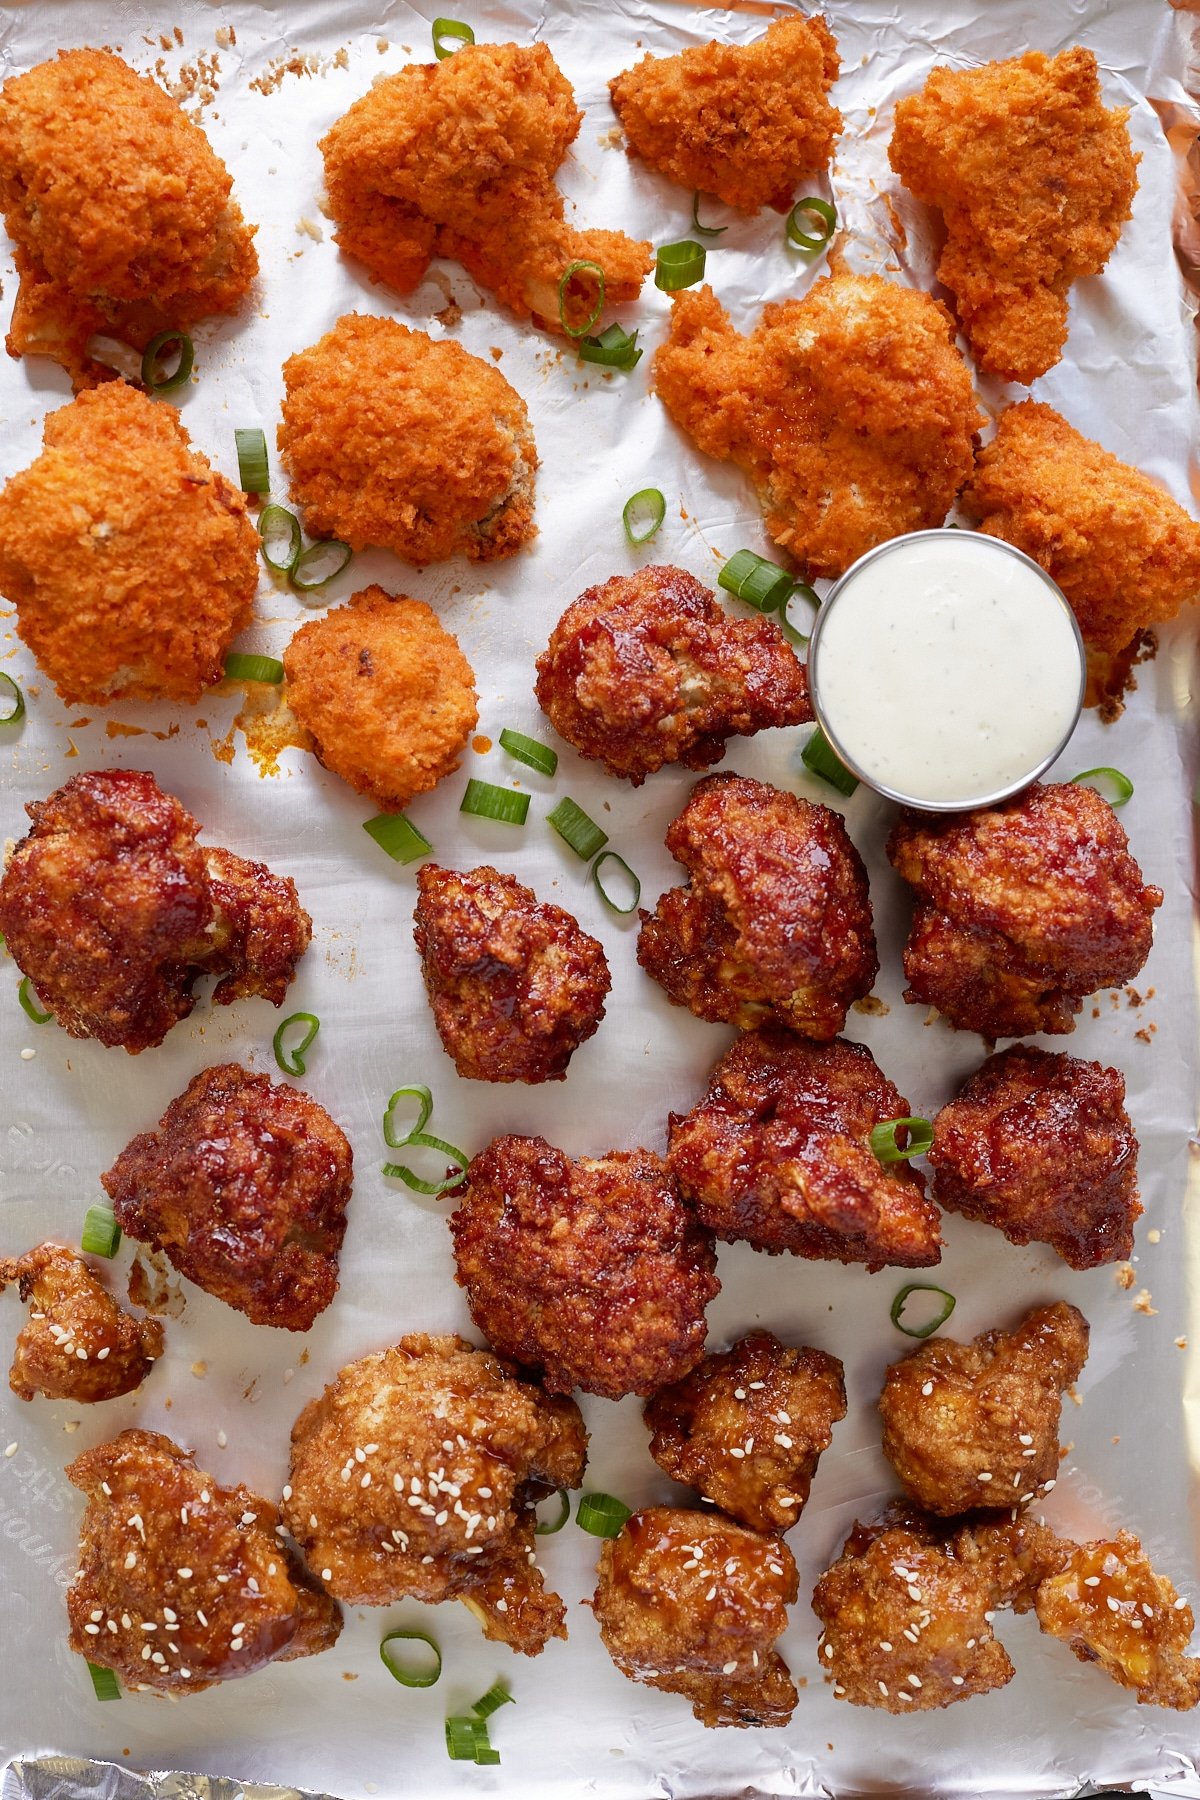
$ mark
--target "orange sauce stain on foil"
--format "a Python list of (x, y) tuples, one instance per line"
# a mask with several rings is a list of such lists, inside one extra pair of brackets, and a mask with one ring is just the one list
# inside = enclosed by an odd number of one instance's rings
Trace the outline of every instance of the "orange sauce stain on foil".
[(491, 750), (492, 746), (492, 740), (485, 735), (480, 734), (472, 738), (472, 749), (479, 754), (485, 754)]

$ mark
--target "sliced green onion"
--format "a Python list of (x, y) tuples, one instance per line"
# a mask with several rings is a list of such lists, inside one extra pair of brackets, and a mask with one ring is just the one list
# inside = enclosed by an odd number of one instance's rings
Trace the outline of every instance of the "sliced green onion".
[(460, 813), (486, 818), (514, 825), (523, 825), (527, 817), (530, 799), (530, 794), (472, 778), (468, 782), (459, 809)]
[(801, 753), (801, 760), (810, 773), (847, 797), (856, 791), (859, 781), (844, 765), (833, 751), (821, 728), (817, 727), (807, 741)]
[[(592, 866), (592, 878), (603, 901), (616, 914), (626, 916), (634, 912), (640, 902), (641, 888), (640, 879), (620, 855), (611, 849), (600, 852)], [(613, 862), (620, 872), (618, 879), (628, 883), (630, 894), (628, 904), (620, 904), (608, 890), (601, 872), (604, 864)]]
[(549, 777), (556, 773), (558, 762), (557, 751), (511, 728), (502, 728), (499, 734), (500, 746), (516, 760)]
[(633, 546), (638, 547), (647, 543), (653, 538), (664, 521), (666, 509), (665, 497), (661, 491), (655, 488), (640, 490), (628, 499), (622, 511), (623, 526), (628, 542)]
[(777, 609), (776, 615), (779, 626), (787, 640), (795, 647), (802, 647), (809, 642), (809, 634), (801, 632), (797, 627), (793, 625), (789, 616), (789, 610), (793, 601), (798, 600), (812, 607), (814, 611), (819, 610), (821, 603), (820, 598), (809, 584), (802, 582), (797, 582), (784, 602)]
[(1134, 794), (1134, 783), (1121, 771), (1107, 765), (1083, 771), (1071, 778), (1073, 784), (1084, 785), (1094, 789), (1115, 808), (1124, 805)]
[[(156, 393), (174, 390), (184, 384), (192, 372), (194, 361), (194, 343), (186, 333), (175, 330), (167, 330), (159, 333), (150, 340), (142, 356), (141, 371), (142, 384), (150, 391)], [(174, 345), (178, 345), (179, 357), (178, 364), (173, 372), (167, 373), (160, 368), (160, 359)]]
[(723, 234), (728, 227), (712, 227), (702, 224), (698, 216), (698, 209), (701, 196), (700, 191), (695, 191), (693, 198), (693, 206), (692, 221), (694, 229), (701, 237), (715, 237)]
[(224, 674), (227, 679), (252, 681), (276, 685), (282, 682), (284, 675), (283, 663), (274, 658), (255, 654), (230, 653), (225, 660)]
[(27, 976), (22, 979), (18, 989), (18, 1000), (27, 1017), (33, 1022), (40, 1025), (49, 1022), (53, 1016), (52, 1011), (41, 1011), (34, 997), (34, 991), (30, 978)]
[[(403, 1149), (414, 1137), (423, 1133), (433, 1110), (432, 1092), (427, 1086), (415, 1084), (403, 1087), (392, 1094), (388, 1102), (383, 1119), (382, 1129), (385, 1142), (390, 1149)], [(402, 1136), (396, 1136), (392, 1121), (392, 1115), (399, 1103), (410, 1098), (416, 1098), (419, 1110), (415, 1121)]]
[(380, 814), (363, 823), (363, 829), (393, 860), (401, 864), (406, 864), (431, 853), (432, 845), (403, 814)]
[[(272, 1042), (275, 1059), (280, 1070), (289, 1076), (298, 1077), (306, 1073), (305, 1053), (317, 1037), (320, 1027), (319, 1018), (313, 1013), (297, 1012), (284, 1020), (275, 1032)], [(303, 1037), (289, 1048), (283, 1044), (284, 1035), (297, 1025), (305, 1027)]]
[(431, 1135), (413, 1131), (405, 1141), (404, 1148), (427, 1148), (440, 1152), (457, 1166), (438, 1181), (431, 1182), (417, 1175), (407, 1166), (389, 1163), (382, 1165), (382, 1172), (389, 1178), (400, 1179), (415, 1192), (431, 1196), (437, 1196), (459, 1185), (465, 1172), (469, 1159), (459, 1150), (445, 1141)]
[(694, 240), (689, 239), (660, 246), (656, 256), (655, 284), (661, 291), (670, 292), (682, 290), (702, 280), (705, 272), (706, 252), (704, 245)]
[[(925, 1154), (933, 1143), (933, 1127), (928, 1119), (913, 1116), (890, 1119), (876, 1124), (869, 1134), (870, 1148), (880, 1163), (886, 1165)], [(902, 1128), (908, 1132), (908, 1145), (902, 1149), (898, 1144), (897, 1135)]]
[(475, 44), (475, 35), (471, 26), (461, 21), (445, 18), (435, 18), (432, 27), (432, 39), (436, 60), (444, 60), (455, 53), (443, 40), (457, 40), (462, 44)]
[(347, 566), (353, 554), (349, 545), (339, 540), (330, 539), (313, 543), (299, 555), (290, 570), (290, 578), (293, 588), (305, 592), (321, 589)]
[(109, 1258), (113, 1257), (121, 1242), (122, 1233), (111, 1207), (101, 1204), (90, 1206), (84, 1218), (81, 1237), (81, 1248), (84, 1253)]
[(447, 1751), (451, 1760), (479, 1763), (499, 1763), (499, 1755), (491, 1748), (486, 1720), (474, 1715), (446, 1717), (445, 1730)]
[(514, 1703), (512, 1694), (502, 1681), (497, 1681), (472, 1707), (472, 1712), (481, 1719), (487, 1719), (504, 1705)]
[(570, 1516), (571, 1506), (570, 1496), (566, 1489), (558, 1489), (556, 1495), (546, 1497), (550, 1499), (557, 1499), (560, 1509), (557, 1517), (549, 1520), (538, 1520), (535, 1526), (535, 1535), (554, 1535), (565, 1526)]
[(718, 585), (760, 611), (770, 612), (786, 604), (795, 585), (794, 579), (788, 571), (747, 549), (740, 549), (726, 561), (718, 576)]
[[(234, 433), (239, 472), (239, 483), (244, 492), (261, 495), (269, 492), (270, 482), (267, 446), (265, 432), (260, 428), (235, 428)], [(260, 519), (260, 534), (263, 525)]]
[[(428, 1688), (436, 1684), (442, 1671), (442, 1655), (436, 1642), (430, 1635), (418, 1630), (395, 1629), (387, 1633), (380, 1643), (380, 1658), (394, 1679), (407, 1688), (418, 1689)], [(391, 1646), (402, 1644), (417, 1643), (426, 1646), (433, 1659), (432, 1664), (421, 1652), (417, 1652), (415, 1664), (407, 1659), (405, 1653)]]
[[(278, 573), (291, 574), (301, 554), (302, 534), (298, 518), (283, 506), (273, 503), (263, 508), (259, 516), (258, 527), (263, 557), (269, 568)], [(286, 558), (278, 555), (275, 547), (286, 541)]]
[(617, 1498), (605, 1493), (592, 1493), (581, 1496), (576, 1513), (576, 1523), (591, 1535), (604, 1538), (613, 1538), (617, 1536), (633, 1511)]
[[(890, 1310), (891, 1321), (901, 1332), (911, 1337), (923, 1339), (928, 1337), (949, 1318), (956, 1305), (956, 1298), (947, 1291), (931, 1284), (915, 1283), (904, 1286), (895, 1297)], [(910, 1296), (917, 1293), (937, 1295), (942, 1303), (936, 1315), (919, 1328), (903, 1323), (903, 1314)]]
[[(564, 331), (573, 338), (581, 338), (590, 333), (602, 314), (605, 301), (606, 283), (603, 268), (598, 263), (588, 260), (575, 260), (568, 264), (559, 282), (558, 291), (560, 322)], [(594, 308), (584, 323), (577, 327), (569, 324), (566, 316), (567, 290), (574, 277), (583, 270), (596, 275), (598, 283), (598, 295)]]
[(118, 1679), (112, 1670), (88, 1661), (87, 1665), (91, 1678), (96, 1699), (100, 1701), (118, 1700), (122, 1697)]
[[(790, 244), (807, 251), (816, 251), (825, 247), (833, 236), (837, 220), (836, 209), (830, 202), (815, 196), (808, 196), (797, 201), (788, 216), (786, 224), (786, 239)], [(823, 227), (813, 234), (801, 229), (799, 218), (801, 214), (820, 220)]]
[(11, 696), (12, 702), (10, 710), (0, 715), (0, 725), (16, 724), (25, 714), (25, 703), (22, 690), (14, 679), (6, 673), (0, 671), (0, 695), (7, 694)]
[(636, 366), (644, 353), (637, 343), (638, 329), (629, 334), (619, 324), (613, 323), (597, 336), (585, 336), (578, 342), (578, 354), (581, 361), (628, 371)]
[(608, 842), (608, 834), (598, 825), (569, 797), (564, 797), (547, 815), (547, 822), (580, 858), (589, 862)]

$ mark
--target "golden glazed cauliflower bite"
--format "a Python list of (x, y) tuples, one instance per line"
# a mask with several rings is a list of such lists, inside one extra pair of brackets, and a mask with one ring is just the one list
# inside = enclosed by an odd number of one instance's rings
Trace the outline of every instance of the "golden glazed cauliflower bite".
[(117, 1304), (81, 1255), (61, 1244), (46, 1242), (16, 1258), (0, 1262), (0, 1294), (8, 1284), (17, 1283), (19, 1298), (30, 1306), (29, 1318), (17, 1338), (9, 1385), (14, 1393), (28, 1402), (37, 1394), (87, 1405), (126, 1394), (139, 1386), (163, 1351), (164, 1332), (159, 1320), (134, 1318)]

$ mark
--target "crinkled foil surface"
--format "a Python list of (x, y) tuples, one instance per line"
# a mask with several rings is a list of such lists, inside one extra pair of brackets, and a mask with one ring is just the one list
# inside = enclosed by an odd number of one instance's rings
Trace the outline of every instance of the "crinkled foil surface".
[[(350, 1798), (512, 1793), (528, 1800), (773, 1795), (1061, 1796), (1137, 1785), (1200, 1798), (1200, 1719), (1143, 1707), (1038, 1633), (1033, 1618), (997, 1620), (1018, 1672), (1002, 1693), (907, 1720), (848, 1708), (822, 1682), (808, 1592), (855, 1517), (870, 1515), (891, 1493), (874, 1404), (886, 1362), (906, 1347), (887, 1320), (900, 1277), (721, 1248), (713, 1343), (760, 1323), (843, 1358), (851, 1400), (792, 1540), (802, 1591), (782, 1647), (803, 1688), (786, 1731), (703, 1731), (681, 1699), (629, 1685), (606, 1660), (588, 1609), (597, 1544), (573, 1526), (540, 1543), (546, 1574), (568, 1601), (570, 1637), (530, 1663), (484, 1641), (463, 1607), (352, 1610), (337, 1648), (173, 1704), (147, 1695), (101, 1705), (66, 1642), (64, 1604), (80, 1504), (61, 1470), (74, 1453), (132, 1423), (171, 1432), (217, 1477), (279, 1494), (292, 1419), (344, 1362), (412, 1330), (470, 1330), (440, 1205), (388, 1189), (378, 1119), (391, 1088), (428, 1080), (437, 1098), (434, 1130), (473, 1151), (499, 1130), (540, 1132), (573, 1154), (663, 1142), (667, 1112), (692, 1104), (728, 1035), (673, 1008), (635, 966), (633, 925), (611, 916), (542, 819), (552, 785), (533, 775), (530, 824), (520, 833), (456, 813), (464, 777), (512, 778), (499, 750), (481, 754), (412, 811), (445, 863), (495, 862), (570, 909), (606, 943), (615, 983), (606, 1021), (559, 1085), (519, 1090), (459, 1082), (434, 1036), (411, 939), (413, 871), (393, 867), (359, 829), (370, 808), (296, 749), (266, 773), (233, 723), (240, 697), (216, 692), (190, 713), (118, 706), (108, 718), (62, 708), (2, 618), (0, 660), (31, 693), (26, 726), (0, 749), (0, 835), (20, 835), (23, 806), (88, 766), (148, 767), (198, 815), (209, 838), (295, 876), (316, 933), (288, 1002), (323, 1020), (305, 1083), (351, 1135), (358, 1170), (338, 1298), (305, 1340), (256, 1327), (197, 1290), (168, 1325), (168, 1353), (139, 1396), (91, 1409), (1, 1397), (0, 1565), (0, 1754), (9, 1796), (214, 1795), (323, 1789)], [(281, 362), (353, 308), (394, 315), (489, 356), (528, 401), (540, 454), (537, 545), (508, 564), (407, 569), (382, 554), (359, 557), (330, 598), (377, 580), (434, 602), (477, 670), (486, 737), (505, 724), (546, 735), (531, 694), (532, 663), (560, 612), (584, 587), (650, 559), (679, 562), (706, 580), (738, 545), (770, 550), (741, 476), (690, 451), (649, 390), (649, 355), (632, 376), (587, 376), (557, 344), (517, 325), (450, 264), (403, 303), (340, 258), (321, 210), (320, 135), (377, 76), (430, 56), (430, 10), (362, 0), (91, 5), (10, 2), (0, 13), (0, 66), (6, 75), (81, 42), (115, 45), (138, 67), (199, 76), (202, 118), (259, 233), (262, 285), (245, 318), (199, 329), (196, 382), (180, 403), (193, 440), (236, 479), (233, 426), (277, 423)], [(1183, 1593), (1198, 1593), (1192, 1468), (1200, 1422), (1189, 1344), (1200, 1332), (1187, 1223), (1197, 1061), (1193, 966), (1193, 621), (1169, 633), (1116, 726), (1085, 717), (1058, 772), (1119, 764), (1138, 789), (1123, 817), (1144, 870), (1168, 895), (1137, 994), (1100, 995), (1067, 1047), (1122, 1068), (1142, 1146), (1144, 1205), (1131, 1288), (1106, 1269), (1074, 1275), (1043, 1246), (1020, 1251), (984, 1227), (949, 1218), (940, 1281), (959, 1297), (951, 1327), (964, 1337), (1059, 1295), (1081, 1304), (1093, 1326), (1092, 1353), (1062, 1431), (1069, 1450), (1046, 1516), (1079, 1538), (1132, 1527)], [(1195, 15), (1149, 0), (828, 0), (844, 66), (836, 97), (847, 124), (832, 175), (847, 262), (927, 286), (935, 260), (929, 218), (896, 188), (885, 159), (893, 104), (932, 68), (1084, 42), (1099, 55), (1107, 100), (1127, 106), (1141, 165), (1135, 211), (1103, 277), (1075, 287), (1066, 359), (1034, 388), (1079, 427), (1192, 501), (1198, 421), (1192, 307), (1196, 228), (1188, 198), (1197, 128)], [(231, 1057), (270, 1070), (275, 1011), (257, 1002), (195, 1015), (137, 1061), (23, 1019), (11, 967), (0, 983), (0, 1252), (18, 1252), (51, 1233), (74, 1237), (101, 1172), (202, 1066)], [(729, 10), (651, 0), (485, 0), (466, 9), (480, 39), (547, 40), (587, 113), (563, 183), (585, 224), (619, 226), (659, 242), (688, 235), (690, 197), (627, 161), (615, 134), (606, 81), (642, 53), (761, 33), (769, 8)], [(981, 1056), (981, 1046), (901, 1004), (904, 901), (882, 855), (890, 808), (863, 790), (842, 805), (871, 873), (881, 953), (880, 1012), (850, 1019), (919, 1113), (932, 1114)], [(675, 876), (661, 839), (691, 780), (666, 770), (634, 792), (563, 751), (556, 784), (603, 820), (652, 900)], [(709, 278), (744, 328), (766, 300), (802, 292), (823, 270), (785, 250), (778, 215), (735, 221), (709, 257)], [(589, 1484), (642, 1504), (677, 1494), (649, 1460), (637, 1403), (583, 1402), (592, 1437)], [(56, 368), (1, 362), (0, 476), (36, 454), (42, 416), (69, 396)], [(517, 1701), (492, 1723), (498, 1769), (448, 1763), (441, 1720), (504, 1675)], [(434, 1629), (446, 1659), (440, 1685), (418, 1693), (394, 1685), (377, 1658), (382, 1630), (405, 1623)], [(801, 771), (797, 733), (734, 743), (725, 765), (829, 801)], [(619, 518), (625, 497), (651, 483), (667, 494), (667, 518), (650, 554), (627, 547)], [(264, 578), (250, 647), (279, 652), (304, 609)], [(658, 342), (668, 305), (651, 283), (624, 320)], [(235, 1780), (131, 1775), (170, 1765)], [(12, 1343), (19, 1309), (0, 1302), (0, 1342)], [(984, 384), (992, 413), (1011, 396)]]

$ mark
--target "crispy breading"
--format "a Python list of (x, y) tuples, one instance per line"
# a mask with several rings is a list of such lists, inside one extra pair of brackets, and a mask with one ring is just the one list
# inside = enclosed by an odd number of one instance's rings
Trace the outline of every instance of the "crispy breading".
[(1036, 1611), (1041, 1630), (1065, 1642), (1080, 1662), (1097, 1663), (1114, 1682), (1135, 1692), (1139, 1703), (1189, 1710), (1200, 1704), (1200, 1660), (1185, 1654), (1195, 1625), (1192, 1610), (1167, 1577), (1155, 1573), (1136, 1536), (1122, 1529), (1115, 1538), (1074, 1545), (1064, 1567), (1041, 1582), (1036, 1591)]
[(642, 908), (637, 960), (675, 1002), (702, 1018), (748, 1026), (775, 1021), (809, 1037), (828, 1040), (842, 1030), (850, 1003), (868, 993), (879, 970), (865, 868), (837, 812), (752, 779), (724, 773), (701, 780), (666, 833), (666, 846), (688, 872), (688, 884), (665, 891), (651, 915)]
[(1162, 904), (1162, 889), (1146, 885), (1112, 806), (1093, 790), (1070, 782), (1031, 786), (1009, 801), (971, 812), (939, 816), (907, 812), (892, 830), (886, 851), (895, 869), (916, 893), (916, 907), (904, 957), (907, 1003), (936, 1006), (951, 1025), (992, 1039), (1040, 1033), (1070, 1034), (1085, 995), (1130, 981), (1142, 967), (1151, 949), (1153, 912)]
[(18, 1257), (0, 1262), (0, 1291), (15, 1281), (20, 1299), (31, 1307), (29, 1319), (17, 1337), (9, 1384), (12, 1391), (27, 1402), (36, 1393), (87, 1405), (126, 1394), (139, 1386), (164, 1350), (163, 1326), (155, 1319), (138, 1320), (123, 1310), (106, 1290), (83, 1257), (67, 1247), (50, 1240)]
[(837, 576), (868, 549), (904, 532), (940, 525), (971, 471), (973, 438), (983, 421), (946, 309), (926, 294), (875, 276), (841, 274), (818, 281), (803, 299), (768, 305), (750, 336), (738, 334), (710, 287), (673, 295), (670, 334), (655, 356), (654, 384), (670, 416), (706, 455), (738, 465), (755, 485), (771, 537), (814, 576)]
[(617, 1537), (602, 1545), (593, 1607), (604, 1645), (617, 1668), (631, 1680), (686, 1697), (705, 1727), (786, 1725), (797, 1703), (797, 1690), (774, 1644), (786, 1626), (786, 1608), (798, 1595), (798, 1573), (790, 1552), (780, 1539), (751, 1531), (718, 1513), (655, 1505), (632, 1513)]
[(464, 874), (427, 863), (418, 871), (414, 937), (439, 1038), (461, 1076), (482, 1081), (535, 1083), (565, 1079), (572, 1054), (598, 1030), (611, 982), (603, 946), (564, 909), (539, 902), (531, 889), (486, 864)]
[(949, 1522), (949, 1546), (954, 1557), (979, 1568), (989, 1583), (992, 1606), (1025, 1614), (1034, 1607), (1040, 1582), (1064, 1568), (1074, 1546), (1054, 1533), (1046, 1524), (1014, 1509), (1004, 1515), (978, 1515), (957, 1529)]
[(806, 665), (798, 661), (775, 623), (765, 618), (734, 619), (717, 604), (714, 594), (684, 570), (669, 566), (649, 566), (586, 590), (562, 615), (537, 663), (536, 697), (557, 731), (583, 757), (600, 761), (609, 773), (640, 785), (647, 775), (672, 762), (699, 770), (721, 760), (729, 737), (810, 721)]
[(1125, 1080), (1117, 1069), (1019, 1044), (987, 1059), (936, 1117), (928, 1160), (934, 1171), (933, 1195), (941, 1207), (997, 1227), (1014, 1243), (1046, 1242), (1073, 1268), (1084, 1269), (1126, 1259), (1132, 1254), (1134, 1221), (1141, 1215), (1137, 1181), (1138, 1143), (1124, 1105)]
[[(653, 248), (618, 231), (573, 229), (564, 222), (564, 202), (554, 178), (583, 122), (571, 89), (544, 42), (525, 47), (510, 43), (468, 45), (440, 63), (409, 66), (373, 85), (321, 139), (329, 201), (339, 246), (403, 295), (419, 285), (434, 255), (455, 259), (509, 308), (543, 329), (562, 331), (558, 287), (570, 264), (584, 260), (603, 268), (609, 305), (634, 301), (654, 260)], [(585, 322), (596, 296), (591, 277), (567, 287), (571, 324)]]
[(800, 179), (827, 170), (843, 120), (827, 97), (840, 72), (837, 43), (823, 16), (794, 14), (774, 20), (762, 37), (746, 45), (705, 44), (665, 58), (648, 55), (608, 84), (631, 153), (685, 188), (713, 195), (743, 212), (756, 213), (765, 205), (787, 212)]
[(1111, 656), (1127, 649), (1142, 628), (1167, 621), (1200, 596), (1200, 526), (1158, 483), (1077, 432), (1053, 407), (1030, 400), (1007, 408), (1000, 416), (994, 438), (979, 452), (975, 474), (962, 495), (962, 505), (984, 532), (1015, 545), (1039, 563), (1059, 585), (1074, 610), (1089, 651)]
[(1027, 385), (1059, 361), (1067, 334), (1068, 292), (1073, 281), (1102, 270), (1132, 209), (1139, 157), (1133, 153), (1127, 125), (1128, 109), (1103, 107), (1095, 54), (1076, 45), (1051, 58), (1039, 51), (965, 70), (935, 67), (921, 92), (898, 101), (889, 155), (893, 169), (915, 197), (941, 210), (947, 235), (936, 275), (956, 297), (960, 325), (982, 370)]
[(301, 625), (283, 653), (287, 704), (312, 737), (318, 761), (384, 810), (400, 812), (414, 795), (428, 791), (455, 768), (479, 717), (473, 673), (457, 641), (426, 603), (400, 595), (393, 597), (376, 584), (353, 595), (349, 602)]
[(280, 1518), (275, 1507), (243, 1486), (225, 1487), (194, 1465), (193, 1456), (161, 1433), (128, 1430), (79, 1456), (65, 1472), (88, 1499), (80, 1530), (79, 1567), (67, 1596), (71, 1648), (94, 1663), (113, 1670), (127, 1686), (180, 1696), (256, 1671), (268, 1663), (319, 1653), (336, 1643), (342, 1624), (340, 1609), (275, 1532)]
[(234, 637), (249, 623), (258, 577), (258, 536), (241, 493), (194, 448), (175, 410), (120, 382), (85, 393), (44, 420), (42, 453), (0, 490), (0, 592), (15, 605), (17, 631), (64, 701), (102, 706), (116, 700), (194, 700), (222, 678), (226, 652)]
[(112, 379), (114, 371), (91, 357), (88, 344), (95, 333), (113, 336), (141, 350), (163, 328), (186, 329), (204, 316), (237, 311), (258, 269), (252, 234), (231, 194), (231, 178), (200, 128), (152, 81), (106, 50), (70, 49), (5, 83), (0, 92), (0, 202), (15, 249), (20, 285), (7, 342), (10, 355), (49, 354), (67, 370), (77, 388)]
[(500, 1353), (541, 1372), (548, 1391), (565, 1393), (576, 1387), (614, 1400), (629, 1394), (648, 1395), (694, 1368), (704, 1350), (707, 1305), (719, 1290), (711, 1239), (686, 1209), (661, 1158), (643, 1149), (572, 1160), (539, 1137), (507, 1136), (496, 1137), (469, 1165), (465, 1194), (451, 1219), (458, 1281), (466, 1290), (472, 1318)]
[(310, 533), (343, 541), (356, 550), (384, 547), (418, 568), (461, 554), (478, 563), (512, 556), (536, 535), (533, 513), (534, 475), (538, 461), (525, 403), (499, 371), (451, 340), (436, 341), (391, 319), (347, 313), (314, 345), (284, 363), (285, 396), (276, 440)]
[(939, 1215), (925, 1196), (925, 1177), (904, 1159), (883, 1166), (869, 1146), (870, 1131), (878, 1122), (910, 1116), (909, 1104), (879, 1070), (868, 1048), (841, 1040), (815, 1045), (775, 1027), (742, 1034), (712, 1072), (706, 1094), (687, 1115), (671, 1115), (668, 1165), (707, 1228), (726, 1241), (746, 1241), (772, 1254), (784, 1251), (814, 1259), (914, 1267), (936, 1265), (940, 1256)]

